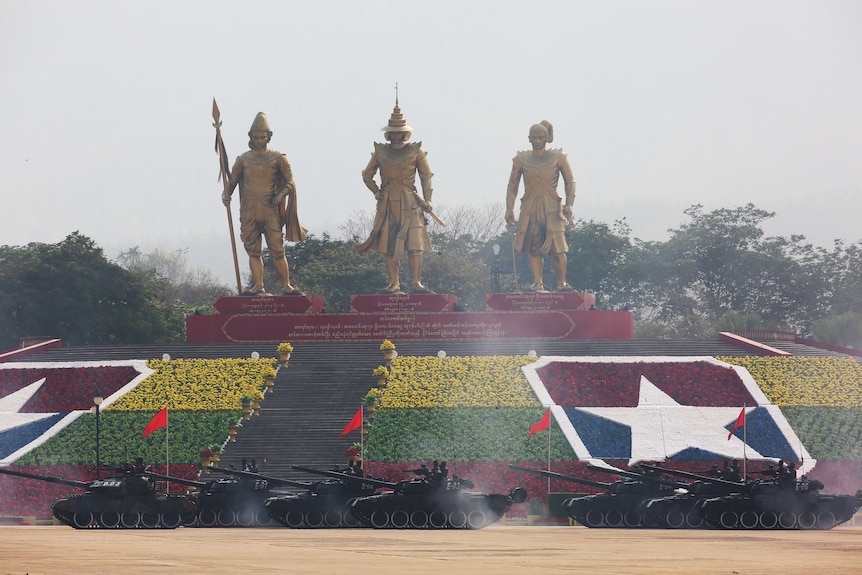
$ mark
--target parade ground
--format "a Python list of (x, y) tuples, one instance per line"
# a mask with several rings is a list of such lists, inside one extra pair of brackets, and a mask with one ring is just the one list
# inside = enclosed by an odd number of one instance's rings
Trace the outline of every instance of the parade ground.
[(844, 574), (859, 573), (862, 568), (862, 528), (845, 526), (828, 531), (752, 531), (592, 529), (563, 526), (537, 527), (496, 525), (477, 531), (428, 531), (352, 529), (327, 530), (253, 529), (197, 529), (113, 531), (75, 530), (65, 526), (28, 526), (0, 527), (0, 575), (111, 575), (201, 573), (210, 575), (239, 573), (308, 575), (380, 575), (579, 574), (612, 574), (663, 575), (674, 574), (745, 575)]

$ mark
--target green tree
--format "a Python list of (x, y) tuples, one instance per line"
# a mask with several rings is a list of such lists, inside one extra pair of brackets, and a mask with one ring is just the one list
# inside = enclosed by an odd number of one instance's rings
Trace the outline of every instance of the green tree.
[(91, 239), (75, 231), (58, 244), (32, 243), (24, 247), (0, 246), (0, 347), (13, 347), (24, 336), (57, 337), (72, 345), (87, 345), (183, 341), (184, 314), (161, 299), (167, 280), (150, 271), (125, 269), (108, 261)]

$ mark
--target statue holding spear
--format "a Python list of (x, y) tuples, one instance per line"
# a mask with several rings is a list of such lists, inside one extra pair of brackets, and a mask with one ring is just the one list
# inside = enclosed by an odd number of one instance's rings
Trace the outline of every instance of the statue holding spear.
[[(289, 267), (285, 257), (284, 241), (303, 241), (308, 231), (299, 224), (297, 213), (296, 188), (290, 165), (284, 153), (267, 148), (272, 136), (266, 115), (261, 112), (257, 114), (249, 131), (249, 151), (238, 157), (227, 178), (226, 174), (227, 158), (219, 128), (218, 109), (214, 102), (213, 116), (216, 128), (216, 148), (219, 155), (223, 184), (222, 200), (228, 211), (235, 265), (237, 269), (238, 290), (249, 295), (267, 295), (263, 280), (264, 268), (262, 257), (262, 236), (266, 240), (281, 286), (281, 295), (300, 295), (301, 291), (290, 283)], [(240, 190), (240, 236), (248, 256), (253, 285), (241, 291), (230, 210), (231, 196), (237, 185)]]

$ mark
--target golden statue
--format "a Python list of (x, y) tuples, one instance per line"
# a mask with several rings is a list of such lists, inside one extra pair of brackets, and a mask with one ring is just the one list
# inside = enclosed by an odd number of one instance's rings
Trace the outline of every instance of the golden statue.
[[(543, 255), (549, 255), (557, 275), (556, 291), (574, 291), (566, 280), (568, 245), (565, 238), (566, 222), (573, 226), (572, 207), (575, 196), (575, 181), (566, 155), (561, 149), (546, 149), (546, 144), (553, 141), (553, 127), (549, 122), (545, 121), (530, 127), (529, 136), (532, 150), (518, 152), (514, 159), (507, 190), (505, 221), (510, 228), (515, 225), (514, 208), (520, 180), (523, 175), (525, 192), (521, 200), (521, 207), (513, 244), (514, 252), (526, 253), (534, 282), (529, 289), (535, 292), (546, 292), (543, 283)], [(565, 192), (565, 206), (556, 189), (560, 176), (562, 176)]]
[(229, 207), (234, 189), (239, 185), (240, 192), (240, 236), (248, 256), (253, 285), (243, 291), (249, 295), (266, 295), (263, 278), (264, 268), (262, 257), (262, 236), (264, 237), (282, 286), (282, 295), (301, 295), (301, 290), (291, 285), (288, 264), (285, 257), (284, 241), (302, 241), (308, 232), (299, 223), (297, 215), (296, 188), (289, 162), (285, 154), (267, 147), (272, 135), (266, 115), (261, 111), (256, 116), (249, 132), (249, 150), (238, 157), (231, 171), (227, 187), (222, 196), (223, 203)]
[[(366, 241), (356, 246), (358, 253), (374, 250), (384, 255), (389, 284), (381, 289), (381, 293), (401, 293), (399, 275), (400, 262), (406, 251), (411, 279), (410, 293), (434, 293), (421, 282), (424, 251), (431, 249), (424, 212), (432, 213), (432, 175), (421, 142), (407, 143), (413, 129), (408, 126), (399, 106), (396, 92), (396, 104), (387, 125), (382, 128), (387, 144), (375, 143), (371, 159), (362, 173), (363, 182), (375, 196), (377, 203), (376, 212), (371, 233)], [(415, 181), (417, 171), (421, 182), (422, 196), (417, 192)], [(379, 169), (381, 184), (379, 186), (374, 178)]]

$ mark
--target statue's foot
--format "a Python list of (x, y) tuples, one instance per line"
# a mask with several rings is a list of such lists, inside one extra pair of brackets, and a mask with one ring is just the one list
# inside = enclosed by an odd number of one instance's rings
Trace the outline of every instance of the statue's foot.
[(302, 291), (298, 288), (290, 284), (286, 284), (288, 285), (282, 287), (282, 295), (304, 295)]
[(401, 292), (400, 284), (391, 284), (383, 288), (381, 288), (380, 293), (388, 294), (399, 293)]
[(420, 282), (411, 283), (410, 292), (414, 294), (433, 294), (436, 293)]
[(540, 293), (548, 293), (546, 289), (544, 287), (543, 283), (532, 283), (534, 284), (530, 285), (528, 289), (533, 292)]
[(272, 294), (268, 294), (263, 286), (256, 285), (244, 288), (243, 295), (261, 296), (270, 295)]
[(563, 283), (563, 284), (557, 286), (556, 291), (561, 292), (572, 292), (575, 290), (574, 289), (571, 285), (567, 283)]

